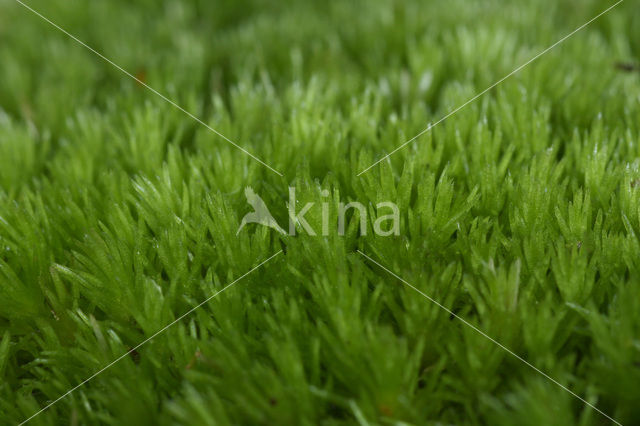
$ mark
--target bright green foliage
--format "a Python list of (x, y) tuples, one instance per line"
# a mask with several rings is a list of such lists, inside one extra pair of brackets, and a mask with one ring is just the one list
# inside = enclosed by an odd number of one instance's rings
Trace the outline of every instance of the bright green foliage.
[[(640, 423), (640, 72), (614, 66), (640, 61), (640, 12), (629, 0), (362, 176), (356, 174), (613, 3), (604, 0), (372, 1), (139, 1), (33, 0), (28, 4), (286, 175), (276, 175), (11, 0), (0, 2), (0, 423), (17, 424), (282, 248), (286, 251), (35, 418), (32, 425), (77, 424), (296, 424), (434, 424), (601, 425), (608, 420), (358, 254), (363, 251), (623, 424)], [(338, 202), (358, 201), (369, 207), (369, 227), (379, 212), (373, 206), (382, 201), (395, 201), (402, 212), (400, 236), (361, 235), (358, 216), (350, 213), (346, 236), (284, 236), (268, 228), (249, 224), (236, 236), (241, 217), (250, 210), (242, 191), (251, 185), (286, 229), (288, 186), (295, 186), (299, 203), (317, 202), (307, 221), (318, 231), (322, 225), (320, 203), (329, 202), (331, 226), (336, 227)]]

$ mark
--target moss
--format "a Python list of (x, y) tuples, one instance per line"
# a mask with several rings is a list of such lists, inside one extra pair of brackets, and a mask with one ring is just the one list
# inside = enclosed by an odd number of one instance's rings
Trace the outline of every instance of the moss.
[[(358, 254), (361, 250), (621, 423), (632, 424), (640, 420), (640, 161), (640, 73), (640, 13), (627, 1), (478, 100), (359, 177), (359, 172), (612, 4), (606, 1), (526, 2), (455, 0), (447, 3), (410, 1), (298, 2), (121, 1), (95, 2), (33, 0), (31, 6), (282, 173), (278, 176), (14, 2), (0, 3), (0, 419), (19, 423), (128, 351), (134, 351), (30, 421), (34, 424), (601, 424), (608, 420)], [(281, 224), (287, 223), (288, 186), (295, 186), (300, 202), (323, 203), (322, 189), (330, 190), (330, 203), (357, 201), (366, 206), (392, 200), (400, 209), (400, 236), (383, 237), (358, 231), (359, 217), (350, 215), (345, 236), (288, 236), (250, 223), (236, 236), (241, 219), (249, 209), (242, 193), (251, 185)], [(281, 249), (282, 253), (138, 349), (140, 343)], [(321, 215), (311, 212), (306, 220), (320, 230)]]

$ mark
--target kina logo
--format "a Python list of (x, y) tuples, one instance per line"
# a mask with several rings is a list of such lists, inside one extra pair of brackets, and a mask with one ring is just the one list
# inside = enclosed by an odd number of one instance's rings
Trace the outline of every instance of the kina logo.
[[(370, 202), (372, 209), (370, 213), (365, 205), (356, 201), (352, 201), (346, 204), (339, 200), (335, 200), (331, 203), (329, 190), (321, 190), (320, 195), (321, 213), (321, 236), (327, 236), (334, 231), (340, 236), (345, 236), (347, 225), (347, 211), (353, 210), (353, 219), (359, 222), (359, 229), (360, 235), (365, 235), (372, 230), (377, 236), (398, 236), (400, 232), (400, 210), (395, 203), (388, 201), (376, 203), (375, 210)], [(296, 187), (289, 187), (289, 201), (286, 206), (289, 219), (288, 232), (279, 225), (260, 196), (250, 187), (246, 187), (244, 193), (248, 204), (253, 207), (253, 211), (245, 214), (237, 231), (236, 236), (247, 224), (257, 224), (269, 227), (283, 234), (295, 236), (297, 229), (312, 237), (318, 235), (305, 216), (314, 206), (317, 202), (308, 202), (297, 212)], [(331, 227), (329, 213), (332, 204), (334, 207), (338, 223)], [(367, 219), (373, 215), (371, 224)]]
[(236, 234), (238, 235), (245, 225), (253, 223), (263, 225), (274, 229), (283, 234), (287, 233), (279, 225), (273, 217), (266, 205), (259, 195), (256, 194), (251, 187), (245, 187), (245, 196), (248, 203), (253, 207), (254, 211), (246, 214), (243, 218)]

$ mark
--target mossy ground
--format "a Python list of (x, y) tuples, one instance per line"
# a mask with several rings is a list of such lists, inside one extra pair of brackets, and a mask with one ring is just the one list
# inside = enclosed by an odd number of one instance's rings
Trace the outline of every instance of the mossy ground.
[[(75, 424), (435, 424), (600, 425), (610, 421), (356, 253), (360, 249), (623, 424), (640, 424), (640, 72), (615, 63), (636, 64), (640, 55), (640, 12), (634, 1), (627, 1), (407, 147), (358, 178), (358, 172), (612, 4), (607, 1), (328, 1), (269, 2), (33, 0), (27, 3), (284, 174), (279, 177), (145, 89), (12, 0), (0, 1), (0, 420), (16, 425), (283, 247), (286, 251), (32, 420), (33, 425)], [(361, 235), (354, 217), (346, 236), (286, 236), (252, 224), (235, 236), (241, 218), (249, 209), (242, 194), (251, 185), (282, 223), (286, 223), (287, 186), (296, 186), (300, 200), (322, 202), (321, 189), (331, 190), (333, 221), (338, 200), (371, 203), (393, 200), (401, 209), (401, 236)], [(320, 214), (314, 212), (308, 222), (320, 229)]]

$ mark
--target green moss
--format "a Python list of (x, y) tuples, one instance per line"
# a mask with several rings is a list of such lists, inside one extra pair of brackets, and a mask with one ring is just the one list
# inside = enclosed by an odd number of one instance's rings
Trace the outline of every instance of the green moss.
[[(15, 2), (0, 1), (0, 416), (8, 425), (21, 422), (282, 248), (285, 252), (34, 418), (31, 424), (602, 424), (608, 420), (358, 254), (361, 250), (624, 425), (640, 422), (640, 73), (614, 65), (640, 61), (640, 14), (632, 2), (626, 2), (359, 178), (357, 173), (612, 4), (606, 1), (526, 2), (455, 0), (446, 3), (392, 0), (342, 2), (188, 1), (30, 1), (31, 6), (284, 174), (281, 178), (153, 94)], [(330, 189), (333, 221), (337, 201), (395, 202), (401, 210), (401, 236), (360, 235), (358, 218), (349, 216), (346, 236), (286, 236), (252, 224), (235, 236), (247, 206), (242, 192), (251, 185), (282, 224), (287, 221), (288, 186), (295, 186), (300, 201), (322, 203), (321, 189)], [(319, 214), (306, 216), (315, 229), (321, 228)]]

